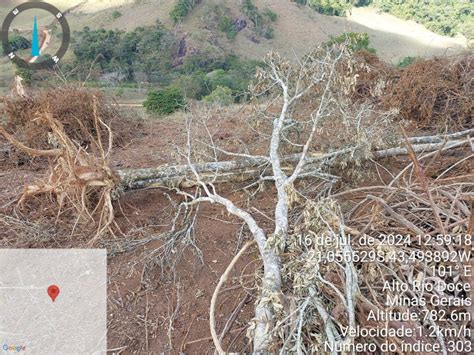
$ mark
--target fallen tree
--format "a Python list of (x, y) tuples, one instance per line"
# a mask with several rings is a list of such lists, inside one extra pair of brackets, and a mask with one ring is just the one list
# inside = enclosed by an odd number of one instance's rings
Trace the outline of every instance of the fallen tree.
[[(472, 143), (469, 137), (473, 129), (446, 136), (404, 138), (405, 148), (400, 143), (387, 147), (394, 137), (392, 113), (375, 113), (367, 105), (353, 106), (344, 100), (346, 92), (353, 90), (353, 79), (339, 75), (338, 66), (348, 58), (345, 48), (335, 48), (327, 52), (315, 51), (295, 66), (273, 53), (267, 57), (264, 69), (256, 75), (258, 83), (251, 89), (254, 96), (265, 93), (279, 108), (268, 107), (256, 115), (254, 131), (260, 133), (265, 150), (263, 154), (242, 146), (231, 152), (219, 147), (209, 134), (209, 144), (202, 144), (196, 125), (203, 125), (208, 133), (205, 118), (189, 115), (187, 123), (187, 148), (180, 153), (187, 161), (186, 165), (119, 173), (127, 189), (169, 185), (185, 198), (183, 205), (188, 206), (203, 203), (219, 204), (229, 213), (243, 222), (256, 244), (263, 267), (255, 303), (255, 314), (247, 330), (247, 337), (253, 342), (253, 353), (258, 354), (289, 351), (299, 353), (337, 353), (338, 346), (352, 344), (357, 340), (343, 329), (354, 329), (362, 322), (360, 308), (370, 303), (359, 288), (361, 276), (351, 260), (326, 265), (298, 241), (298, 235), (322, 235), (328, 233), (341, 241), (336, 244), (337, 252), (351, 254), (353, 249), (346, 234), (353, 231), (348, 225), (339, 205), (331, 196), (334, 177), (326, 173), (328, 167), (338, 165), (342, 167), (359, 166), (365, 160), (426, 152), (432, 154)], [(222, 195), (215, 185), (221, 182), (250, 180), (268, 181), (275, 189), (275, 200), (268, 218), (273, 222), (269, 227), (259, 223), (252, 208)], [(320, 131), (325, 124), (333, 127), (337, 148), (326, 153), (317, 149)], [(217, 333), (214, 315), (218, 293), (216, 289), (210, 307), (210, 328), (216, 351), (222, 355), (227, 351)], [(325, 177), (326, 182), (316, 187), (300, 189), (296, 181), (309, 176)], [(217, 161), (217, 151), (240, 159), (231, 161)], [(236, 259), (233, 259), (217, 286), (222, 287)], [(323, 252), (329, 247), (315, 243), (311, 246)], [(202, 164), (203, 157), (214, 156), (215, 161)], [(294, 126), (300, 129), (295, 136), (287, 134)], [(197, 186), (193, 193), (183, 187)], [(337, 301), (337, 309), (330, 304)], [(329, 344), (330, 352), (323, 344)]]
[[(360, 309), (373, 307), (359, 288), (361, 282), (352, 262), (334, 263), (328, 266), (313, 258), (297, 239), (298, 235), (319, 235), (327, 232), (343, 241), (348, 233), (359, 235), (365, 232), (366, 226), (352, 226), (331, 193), (331, 181), (319, 191), (300, 190), (296, 181), (311, 175), (334, 181), (327, 168), (343, 163), (356, 165), (362, 161), (405, 155), (410, 156), (420, 181), (417, 193), (427, 195), (419, 205), (422, 209), (432, 208), (439, 230), (455, 227), (467, 220), (466, 208), (460, 205), (460, 213), (452, 214), (457, 198), (449, 199), (448, 203), (434, 195), (434, 188), (424, 181), (415, 153), (431, 152), (425, 156), (471, 144), (472, 129), (448, 135), (406, 138), (406, 148), (399, 141), (381, 148), (379, 143), (395, 131), (389, 115), (375, 113), (366, 106), (351, 106), (342, 100), (353, 83), (338, 75), (337, 64), (348, 54), (344, 48), (336, 48), (330, 53), (314, 52), (295, 66), (274, 54), (268, 56), (265, 70), (257, 75), (258, 82), (252, 93), (262, 92), (270, 97), (269, 101), (278, 106), (278, 113), (272, 107), (261, 113), (257, 127), (262, 128), (261, 136), (266, 140), (264, 156), (242, 148), (240, 152), (228, 152), (214, 144), (211, 136), (209, 148), (240, 159), (224, 161), (201, 162), (208, 155), (195, 145), (192, 114), (188, 117), (186, 149), (180, 152), (187, 164), (113, 172), (109, 166), (112, 138), (111, 130), (101, 118), (94, 100), (93, 121), (94, 132), (87, 133), (95, 149), (86, 152), (82, 146), (69, 138), (63, 126), (51, 112), (41, 112), (35, 120), (50, 129), (57, 147), (50, 150), (31, 149), (4, 130), (0, 131), (12, 144), (29, 154), (50, 156), (50, 175), (47, 181), (27, 187), (21, 201), (38, 194), (55, 195), (60, 208), (68, 204), (76, 209), (78, 216), (97, 223), (96, 234), (90, 245), (111, 228), (114, 219), (112, 196), (119, 197), (123, 191), (164, 186), (175, 189), (185, 200), (181, 206), (191, 206), (206, 202), (219, 204), (245, 224), (258, 249), (263, 266), (261, 281), (256, 297), (255, 316), (249, 324), (247, 335), (253, 341), (254, 353), (270, 353), (280, 349), (301, 353), (321, 351), (325, 340), (334, 348), (339, 344), (351, 344), (356, 341), (344, 329), (353, 329), (362, 321)], [(221, 195), (215, 186), (218, 182), (270, 181), (276, 190), (276, 199), (270, 219), (275, 222), (269, 226), (259, 223), (251, 207), (243, 206)], [(371, 204), (377, 203), (392, 219), (417, 232), (427, 227), (414, 225), (400, 210), (386, 204), (387, 198), (374, 192), (367, 203), (367, 227), (372, 221)], [(318, 132), (325, 120), (334, 125), (333, 136), (344, 136), (339, 146), (324, 151), (317, 148)], [(217, 301), (218, 289), (211, 303), (210, 325), (214, 343), (219, 354), (225, 353), (212, 318)], [(295, 126), (302, 127), (295, 141), (286, 133)], [(342, 247), (338, 252), (351, 252), (349, 244), (337, 243)], [(231, 262), (218, 287), (222, 286), (233, 265)], [(197, 186), (193, 194), (184, 188)], [(445, 189), (443, 193), (453, 195), (456, 191)], [(406, 206), (412, 207), (411, 201), (402, 201)], [(435, 207), (440, 200), (445, 206)], [(388, 185), (385, 191), (396, 188)], [(407, 199), (420, 197), (412, 194)], [(336, 300), (337, 306), (330, 304)]]
[[(155, 168), (150, 168), (123, 170), (117, 172), (120, 178), (120, 184), (118, 188), (121, 193), (132, 190), (163, 187), (174, 188), (178, 187), (183, 188), (199, 185), (189, 164), (171, 166), (166, 165)], [(193, 167), (200, 175), (200, 179), (206, 183), (235, 183), (268, 178), (272, 174), (268, 167), (268, 160), (261, 157), (248, 157), (244, 159), (197, 164)], [(468, 145), (472, 142), (469, 138), (461, 139), (450, 139), (465, 137), (474, 132), (474, 128), (444, 136), (410, 137), (411, 142), (423, 142), (412, 146), (415, 153), (424, 153), (436, 151), (444, 151)], [(329, 167), (334, 158), (345, 155), (351, 155), (358, 147), (353, 147), (329, 153), (313, 153), (304, 160), (303, 176), (323, 176), (319, 168), (321, 164)], [(408, 155), (407, 147), (396, 147), (379, 150), (372, 152), (374, 158), (384, 158)], [(287, 171), (292, 171), (301, 156), (297, 154), (282, 157), (282, 170)]]

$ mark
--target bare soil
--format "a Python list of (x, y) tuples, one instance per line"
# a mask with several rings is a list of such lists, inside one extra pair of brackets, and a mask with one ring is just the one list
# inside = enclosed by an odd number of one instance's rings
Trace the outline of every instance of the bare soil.
[[(147, 254), (161, 246), (163, 241), (152, 241), (129, 252), (115, 252), (109, 256), (108, 323), (108, 347), (119, 353), (161, 352), (199, 354), (211, 353), (213, 348), (209, 328), (209, 306), (211, 297), (219, 278), (225, 270), (229, 262), (246, 240), (246, 233), (240, 234), (242, 223), (229, 217), (220, 206), (204, 204), (200, 209), (195, 230), (196, 245), (202, 251), (202, 259), (194, 248), (187, 248), (175, 268), (162, 268), (153, 265), (153, 260), (146, 259)], [(24, 186), (44, 176), (46, 160), (34, 160), (26, 163), (11, 160), (6, 152), (0, 159), (0, 226), (0, 248), (82, 248), (87, 242), (89, 236), (77, 231), (71, 236), (70, 223), (63, 215), (57, 222), (54, 214), (38, 208), (43, 204), (33, 202), (24, 208), (17, 207), (16, 202)], [(104, 239), (100, 244), (114, 246), (123, 242), (144, 239), (167, 231), (181, 199), (171, 191), (159, 189), (128, 192), (116, 206), (116, 220), (124, 235)], [(149, 167), (165, 164), (176, 164), (176, 146), (184, 144), (185, 136), (182, 115), (167, 119), (148, 122), (129, 144), (115, 151), (112, 166), (119, 169)], [(219, 296), (216, 320), (217, 329), (222, 330), (231, 314), (241, 301), (246, 299), (223, 342), (226, 346), (233, 342), (233, 348), (237, 350), (246, 349), (247, 343), (245, 336), (246, 325), (253, 315), (254, 307), (254, 270), (260, 266), (255, 249), (251, 249), (237, 264), (232, 275)], [(227, 139), (232, 135), (224, 132), (238, 132), (238, 121), (231, 120), (214, 126), (217, 139)], [(245, 195), (233, 186), (221, 186), (222, 193), (244, 206)], [(270, 213), (268, 209), (273, 199), (271, 192), (262, 192), (256, 199), (258, 208), (265, 214)], [(270, 223), (261, 216), (260, 221), (264, 227)], [(7, 147), (6, 141), (0, 140), (0, 147)]]
[[(170, 264), (162, 268), (148, 255), (163, 245), (163, 240), (153, 240), (127, 251), (117, 251), (117, 245), (131, 245), (133, 241), (147, 240), (168, 230), (181, 198), (165, 188), (129, 192), (116, 203), (116, 221), (124, 234), (104, 238), (99, 244), (108, 247), (109, 254), (108, 271), (108, 347), (112, 353), (165, 353), (210, 354), (214, 351), (209, 329), (209, 307), (212, 294), (220, 277), (233, 257), (248, 237), (240, 222), (230, 216), (219, 206), (204, 204), (199, 209), (195, 232), (195, 243), (201, 252), (202, 256), (191, 246), (185, 249), (181, 259), (175, 265)], [(24, 247), (59, 248), (84, 247), (88, 237), (77, 230), (72, 236), (70, 230), (52, 215), (46, 218), (43, 210), (24, 210), (16, 208), (15, 201), (24, 186), (45, 174), (44, 163), (16, 166), (0, 156), (0, 226), (0, 248)], [(256, 291), (254, 287), (260, 265), (255, 248), (251, 249), (237, 264), (230, 278), (219, 295), (216, 322), (217, 330), (222, 331), (235, 309), (237, 314), (223, 339), (224, 348), (242, 352), (250, 352), (245, 333), (248, 322), (253, 316)], [(185, 143), (185, 127), (182, 114), (169, 118), (145, 123), (130, 143), (115, 150), (112, 161), (113, 167), (119, 169), (149, 167), (180, 162), (175, 148)], [(218, 118), (210, 128), (214, 137), (230, 146), (239, 142), (252, 142), (252, 136), (239, 121), (237, 111), (225, 115), (215, 113)], [(270, 230), (272, 222), (265, 216), (271, 216), (274, 203), (274, 191), (270, 188), (265, 188), (252, 199), (252, 205), (260, 210), (255, 215), (262, 227)], [(406, 157), (380, 163), (388, 170), (372, 171), (370, 180), (358, 182), (359, 187), (380, 183), (380, 179), (390, 178), (388, 171), (399, 171), (407, 162)], [(220, 192), (240, 206), (245, 206), (247, 197), (239, 186), (221, 185)], [(460, 157), (449, 156), (439, 163), (445, 167)], [(473, 174), (472, 158), (464, 167), (467, 174)], [(431, 168), (436, 171), (437, 163)], [(5, 143), (0, 140), (0, 148)]]

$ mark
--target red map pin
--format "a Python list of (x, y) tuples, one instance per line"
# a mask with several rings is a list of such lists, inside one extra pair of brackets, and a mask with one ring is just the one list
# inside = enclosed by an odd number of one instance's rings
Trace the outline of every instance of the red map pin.
[(55, 285), (52, 285), (48, 287), (47, 292), (50, 297), (54, 303), (55, 300), (58, 296), (60, 292), (60, 291), (59, 287)]

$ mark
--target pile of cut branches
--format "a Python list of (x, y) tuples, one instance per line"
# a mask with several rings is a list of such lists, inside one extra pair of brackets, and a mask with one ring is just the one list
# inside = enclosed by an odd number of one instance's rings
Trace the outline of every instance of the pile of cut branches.
[(344, 70), (349, 76), (353, 75), (355, 84), (351, 96), (352, 100), (362, 102), (369, 99), (370, 100), (378, 101), (385, 89), (389, 80), (394, 76), (396, 69), (381, 60), (376, 54), (363, 51), (354, 53), (353, 57), (342, 66), (341, 70)]
[[(418, 330), (416, 338), (393, 337), (375, 338), (357, 336), (351, 340), (357, 343), (390, 343), (402, 353), (401, 344), (419, 341), (438, 342), (446, 354), (448, 341), (453, 340), (470, 342), (470, 337), (462, 330), (470, 328), (469, 316), (460, 320), (459, 315), (470, 313), (469, 292), (453, 290), (448, 286), (459, 282), (470, 283), (469, 278), (463, 275), (464, 265), (468, 265), (474, 229), (474, 154), (468, 150), (462, 150), (455, 160), (443, 158), (441, 151), (430, 152), (418, 157), (407, 139), (407, 149), (411, 162), (388, 183), (343, 190), (318, 201), (295, 195), (291, 221), (293, 228), (285, 245), (274, 246), (284, 251), (282, 262), (287, 292), (293, 296), (288, 299), (287, 310), (283, 309), (275, 331), (275, 349), (308, 353), (330, 353), (327, 343), (333, 345), (344, 338), (345, 330), (359, 328), (398, 329), (403, 325)], [(426, 303), (414, 301), (412, 306), (387, 306), (387, 300), (399, 298), (426, 299)], [(402, 321), (390, 319), (389, 315), (406, 312), (419, 314), (419, 320)], [(452, 303), (454, 299), (466, 300), (464, 304), (453, 303), (436, 307), (431, 304), (432, 300), (444, 300)], [(409, 291), (400, 293), (386, 288), (394, 284), (408, 284)], [(446, 336), (445, 328), (455, 330), (459, 337)], [(371, 237), (376, 242), (372, 246), (362, 243)], [(433, 288), (421, 286), (416, 292), (416, 284), (431, 284)], [(438, 272), (439, 268), (458, 271), (444, 273)], [(330, 261), (338, 253), (342, 260)], [(368, 256), (364, 262), (356, 258), (364, 255)], [(436, 256), (449, 255), (448, 261)], [(377, 256), (371, 261), (370, 253)], [(441, 166), (431, 171), (433, 165)]]
[[(57, 88), (41, 91), (32, 96), (18, 97), (3, 97), (0, 102), (4, 104), (3, 113), (6, 118), (5, 128), (27, 146), (34, 149), (47, 149), (51, 147), (58, 147), (61, 143), (56, 141), (50, 126), (33, 118), (46, 112), (50, 114), (61, 124), (62, 128), (69, 139), (82, 148), (87, 150), (96, 147), (90, 137), (97, 137), (95, 125), (94, 110), (106, 125), (113, 128), (114, 134), (114, 146), (122, 146), (131, 140), (140, 123), (136, 121), (122, 117), (116, 109), (107, 102), (102, 92), (81, 87), (71, 86)], [(10, 160), (24, 160), (27, 156), (22, 150), (14, 150), (10, 156)], [(107, 144), (108, 136), (107, 132), (102, 131), (102, 141)]]
[(439, 130), (473, 126), (474, 104), (472, 98), (474, 94), (474, 87), (472, 81), (474, 73), (474, 54), (463, 54), (455, 56), (429, 59), (419, 59), (405, 68), (394, 68), (382, 62), (373, 54), (360, 52), (354, 55), (346, 64), (344, 68), (348, 76), (352, 76), (355, 82), (354, 89), (350, 96), (356, 101), (363, 101), (369, 99), (378, 103), (381, 109), (398, 109), (402, 118), (415, 123), (418, 127), (435, 127)]
[[(361, 277), (358, 319), (361, 326), (384, 327), (384, 322), (367, 322), (369, 312), (386, 311), (399, 312), (408, 311), (420, 314), (420, 320), (411, 322), (410, 327), (419, 327), (425, 331), (424, 341), (436, 341), (446, 352), (446, 345), (449, 340), (462, 340), (466, 333), (462, 331), (463, 327), (471, 328), (468, 319), (459, 320), (455, 318), (456, 314), (466, 314), (471, 311), (468, 302), (461, 304), (454, 302), (455, 299), (467, 300), (470, 296), (469, 292), (450, 290), (448, 285), (453, 285), (459, 282), (470, 283), (470, 278), (465, 276), (464, 265), (470, 265), (469, 251), (472, 247), (472, 234), (474, 230), (474, 177), (472, 167), (473, 157), (471, 153), (449, 165), (434, 178), (429, 177), (416, 155), (411, 150), (410, 155), (412, 162), (404, 169), (386, 186), (374, 186), (365, 191), (359, 191), (352, 196), (359, 197), (360, 201), (348, 214), (350, 229), (356, 235), (354, 239), (355, 249), (362, 250), (368, 247), (357, 246), (357, 239), (363, 232), (377, 239), (375, 250), (384, 253), (390, 261), (367, 263), (359, 263), (358, 267)], [(389, 296), (393, 299), (397, 296), (427, 300), (426, 304), (415, 304), (410, 307), (401, 306), (391, 307), (385, 306)], [(381, 292), (385, 283), (408, 283), (410, 291), (399, 293), (391, 291)], [(442, 329), (456, 329), (460, 337), (444, 338)], [(382, 235), (402, 236), (395, 245), (383, 241)], [(433, 301), (445, 299), (455, 303), (433, 307)], [(420, 292), (413, 291), (416, 284), (432, 284), (434, 289), (420, 287)], [(395, 339), (389, 340), (398, 344), (416, 339)], [(401, 325), (398, 321), (390, 321), (389, 326), (396, 329)], [(437, 270), (450, 268), (458, 271), (443, 273)], [(436, 255), (452, 255), (448, 258), (437, 259)], [(462, 166), (468, 169), (468, 174), (463, 173)], [(426, 160), (435, 153), (425, 155)], [(383, 339), (370, 339), (381, 343)], [(436, 338), (426, 335), (436, 333)], [(470, 341), (470, 337), (466, 337), (465, 341)]]
[(393, 83), (387, 87), (386, 91), (381, 98), (381, 103), (384, 108), (398, 107), (403, 118), (414, 121), (422, 127), (437, 125), (441, 128), (447, 127), (472, 127), (474, 111), (474, 87), (472, 80), (474, 73), (474, 54), (469, 54), (448, 58), (436, 58), (428, 60), (419, 60), (405, 68), (401, 69), (396, 77), (392, 79)]

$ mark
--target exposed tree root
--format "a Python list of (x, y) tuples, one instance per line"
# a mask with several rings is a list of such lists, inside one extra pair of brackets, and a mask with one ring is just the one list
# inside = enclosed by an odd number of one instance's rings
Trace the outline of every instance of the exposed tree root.
[[(112, 147), (112, 131), (102, 120), (97, 112), (97, 102), (94, 97), (94, 132), (89, 132), (89, 139), (92, 145), (89, 153), (69, 137), (60, 121), (53, 116), (51, 112), (47, 111), (39, 113), (34, 119), (38, 124), (49, 130), (58, 148), (47, 150), (35, 149), (25, 146), (0, 126), (0, 131), (12, 144), (25, 153), (34, 156), (45, 156), (50, 158), (50, 170), (47, 179), (25, 187), (22, 195), (19, 199), (18, 203), (21, 207), (26, 201), (34, 196), (45, 195), (53, 196), (57, 204), (58, 215), (66, 209), (73, 208), (76, 212), (76, 221), (74, 228), (80, 223), (89, 223), (95, 226), (94, 236), (90, 242), (90, 246), (111, 226), (114, 218), (111, 193), (119, 181), (119, 177), (109, 168), (109, 158)], [(107, 136), (108, 146), (104, 146), (102, 137), (103, 131)]]

